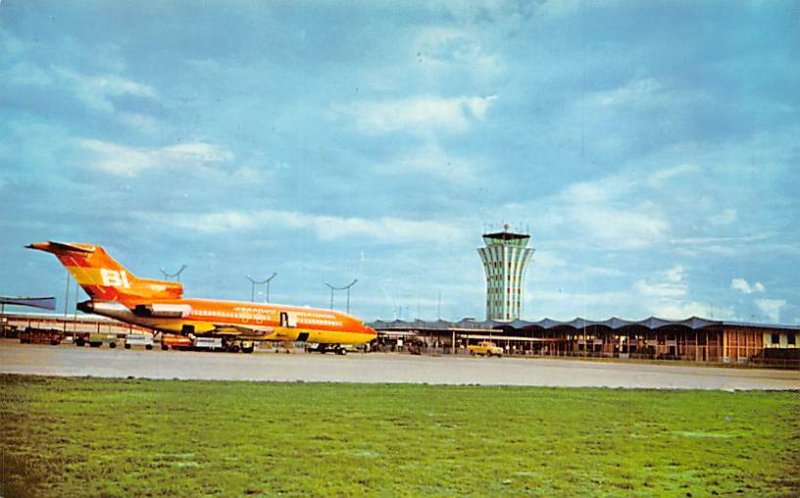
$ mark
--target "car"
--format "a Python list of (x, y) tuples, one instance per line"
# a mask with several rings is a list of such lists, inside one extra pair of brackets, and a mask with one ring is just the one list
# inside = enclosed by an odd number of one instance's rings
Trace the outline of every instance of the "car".
[(490, 356), (503, 356), (503, 349), (494, 343), (490, 341), (482, 341), (478, 343), (473, 345), (469, 345), (467, 349), (471, 355)]

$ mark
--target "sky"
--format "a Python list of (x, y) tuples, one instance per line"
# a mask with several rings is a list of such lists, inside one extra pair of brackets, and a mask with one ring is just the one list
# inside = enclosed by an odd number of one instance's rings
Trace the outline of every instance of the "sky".
[[(504, 225), (530, 233), (535, 252), (524, 283), (523, 319), (691, 317), (800, 325), (800, 2), (763, 1), (463, 1), (400, 2), (392, 1), (80, 1), (0, 0), (0, 295), (56, 295), (63, 310), (67, 275), (54, 257), (22, 248), (27, 243), (50, 240), (99, 244), (138, 277), (160, 278), (187, 265), (181, 276), (186, 296), (250, 301), (252, 287), (246, 276), (261, 280), (277, 272), (269, 287), (272, 302), (328, 308), (332, 297), (326, 283), (341, 287), (357, 279), (350, 293), (350, 312), (366, 320), (485, 318), (485, 278), (477, 250), (484, 232)], [(333, 306), (344, 311), (347, 295), (338, 291)], [(266, 299), (264, 286), (255, 287), (256, 300)]]

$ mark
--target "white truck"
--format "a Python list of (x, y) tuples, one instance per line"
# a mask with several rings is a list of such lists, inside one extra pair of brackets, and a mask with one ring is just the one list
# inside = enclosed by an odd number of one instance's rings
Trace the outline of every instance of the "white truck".
[(224, 350), (223, 339), (219, 337), (194, 337), (194, 348), (200, 350)]
[(125, 349), (130, 349), (135, 346), (142, 346), (148, 350), (152, 350), (154, 345), (153, 334), (139, 333), (133, 334), (133, 333), (126, 336), (124, 345)]

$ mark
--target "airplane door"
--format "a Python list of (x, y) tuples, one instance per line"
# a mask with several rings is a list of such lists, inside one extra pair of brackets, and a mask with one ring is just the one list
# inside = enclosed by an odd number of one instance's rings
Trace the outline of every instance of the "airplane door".
[(280, 312), (280, 326), (287, 328), (293, 328), (297, 326), (297, 320), (296, 316), (292, 313), (286, 312)]

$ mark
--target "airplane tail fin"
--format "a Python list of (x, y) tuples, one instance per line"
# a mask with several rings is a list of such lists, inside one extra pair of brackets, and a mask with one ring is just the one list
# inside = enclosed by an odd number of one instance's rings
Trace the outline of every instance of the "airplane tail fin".
[(182, 283), (138, 278), (117, 262), (100, 246), (81, 243), (62, 243), (49, 241), (31, 244), (25, 247), (54, 254), (81, 286), (92, 300), (114, 301), (129, 304), (157, 299), (180, 299), (182, 295)]

